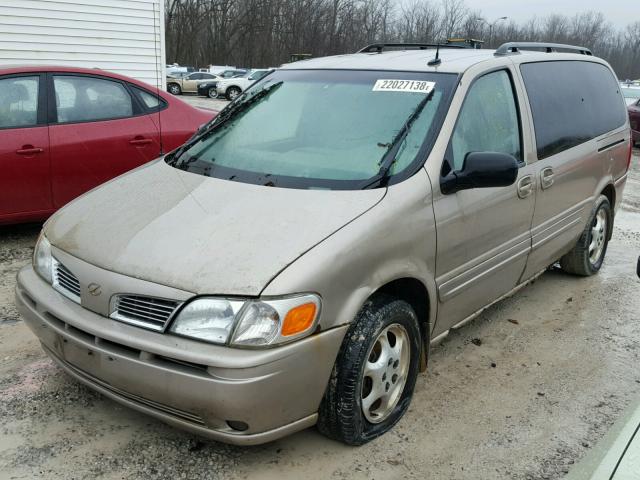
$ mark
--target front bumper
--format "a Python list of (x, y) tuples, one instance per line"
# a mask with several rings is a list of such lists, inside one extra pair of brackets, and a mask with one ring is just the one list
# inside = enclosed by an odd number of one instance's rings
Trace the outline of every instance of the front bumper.
[[(209, 438), (227, 443), (246, 445), (265, 443), (311, 426), (317, 421), (317, 411), (347, 326), (336, 328), (281, 347), (265, 350), (242, 350), (213, 345), (142, 329), (115, 321), (92, 312), (71, 301), (56, 291), (36, 274), (30, 265), (19, 271), (16, 292), (16, 304), (26, 323), (40, 340), (46, 352), (68, 373), (83, 383), (116, 401), (178, 427)], [(237, 426), (245, 424), (247, 428), (239, 431)]]

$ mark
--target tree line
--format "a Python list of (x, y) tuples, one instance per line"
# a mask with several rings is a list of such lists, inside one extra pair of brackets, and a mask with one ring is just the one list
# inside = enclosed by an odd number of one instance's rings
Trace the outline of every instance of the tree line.
[(489, 19), (479, 10), (470, 9), (462, 0), (412, 0), (399, 4), (393, 0), (165, 0), (165, 22), (167, 62), (200, 67), (215, 64), (251, 67), (273, 67), (289, 61), (290, 55), (303, 53), (318, 56), (351, 53), (370, 43), (381, 42), (441, 42), (450, 37), (483, 39), (487, 48), (494, 48), (507, 41), (538, 41), (573, 44), (590, 48), (594, 53), (610, 62), (620, 79), (640, 78), (640, 21), (631, 22), (626, 28), (615, 28), (600, 12), (584, 12), (569, 16), (554, 14), (533, 18), (525, 22)]

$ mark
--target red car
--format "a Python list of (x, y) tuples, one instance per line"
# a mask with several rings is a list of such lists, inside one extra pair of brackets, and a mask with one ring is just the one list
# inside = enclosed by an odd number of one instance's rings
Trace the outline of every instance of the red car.
[(203, 124), (212, 119), (216, 112), (197, 109), (170, 95), (142, 82), (123, 76), (95, 69), (43, 66), (0, 68), (0, 224), (4, 224), (43, 220), (63, 205), (91, 188), (180, 146)]
[(630, 122), (632, 133), (633, 143), (636, 145), (640, 145), (640, 99), (628, 106), (628, 110)]

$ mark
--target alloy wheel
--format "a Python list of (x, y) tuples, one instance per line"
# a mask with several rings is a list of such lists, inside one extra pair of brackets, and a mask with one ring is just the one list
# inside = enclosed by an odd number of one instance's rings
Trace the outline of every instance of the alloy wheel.
[(393, 324), (386, 327), (379, 335), (371, 347), (364, 366), (361, 399), (361, 403), (364, 416), (370, 423), (379, 423), (385, 420), (393, 411), (401, 397), (405, 385), (410, 364), (411, 347), (406, 329), (401, 324)]
[(608, 232), (607, 225), (607, 216), (605, 211), (601, 207), (598, 211), (593, 221), (591, 229), (591, 240), (589, 246), (589, 259), (592, 265), (596, 265), (603, 253), (606, 243), (606, 237)]

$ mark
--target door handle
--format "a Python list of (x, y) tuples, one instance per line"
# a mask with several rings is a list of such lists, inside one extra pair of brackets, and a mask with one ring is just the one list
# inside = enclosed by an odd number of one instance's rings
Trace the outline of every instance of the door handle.
[(140, 137), (136, 137), (128, 142), (132, 145), (137, 146), (141, 146), (146, 145), (152, 143), (152, 139)]
[(529, 196), (533, 193), (533, 178), (530, 174), (521, 178), (518, 182), (517, 187), (518, 197), (523, 199)]
[(20, 149), (16, 150), (16, 154), (23, 155), (27, 156), (36, 154), (41, 153), (44, 151), (43, 149), (38, 147), (34, 147), (31, 145), (22, 145), (24, 146)]
[(541, 185), (542, 189), (546, 189), (552, 186), (554, 182), (554, 172), (552, 168), (550, 167), (546, 167), (548, 168), (544, 168), (541, 172)]

